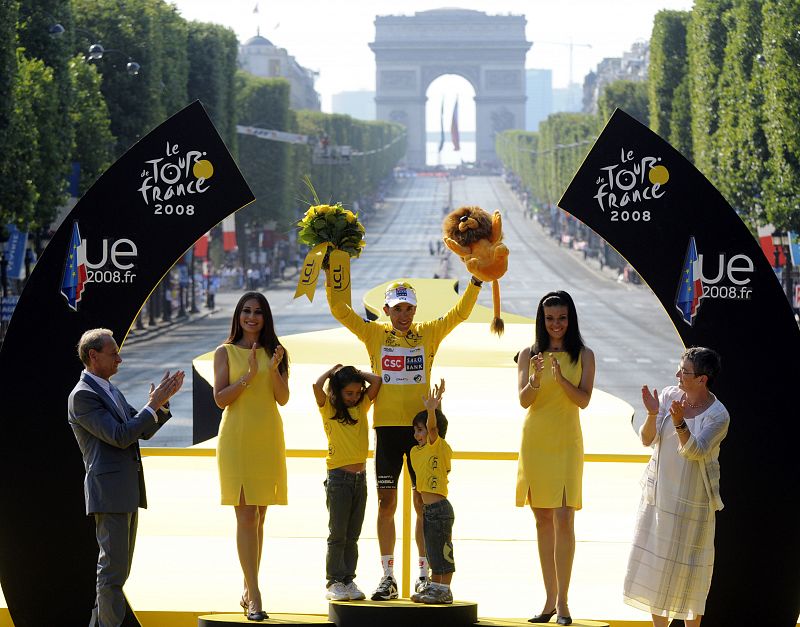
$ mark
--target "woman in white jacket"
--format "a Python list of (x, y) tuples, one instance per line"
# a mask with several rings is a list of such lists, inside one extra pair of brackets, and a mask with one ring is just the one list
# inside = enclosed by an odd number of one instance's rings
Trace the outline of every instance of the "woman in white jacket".
[(648, 417), (639, 432), (643, 444), (654, 448), (642, 482), (643, 492), (624, 587), (624, 600), (627, 604), (649, 612), (655, 627), (666, 627), (672, 618), (683, 619), (688, 627), (699, 627), (710, 587), (714, 558), (715, 512), (723, 507), (719, 491), (719, 449), (728, 429), (730, 418), (727, 410), (710, 390), (720, 370), (720, 356), (710, 348), (692, 347), (683, 354), (677, 374), (678, 385), (665, 388), (660, 394), (643, 385), (642, 398)]

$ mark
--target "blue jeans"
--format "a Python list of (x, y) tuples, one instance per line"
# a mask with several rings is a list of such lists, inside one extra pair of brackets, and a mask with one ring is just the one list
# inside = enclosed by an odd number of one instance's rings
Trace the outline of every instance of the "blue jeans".
[(327, 586), (337, 581), (348, 585), (355, 577), (355, 570), (358, 558), (358, 542), (364, 518), (367, 497), (366, 472), (353, 473), (337, 469), (328, 470), (327, 478), (324, 483), (326, 490), (326, 505), (329, 512), (329, 535), (327, 541), (326, 572)]
[(455, 568), (452, 539), (452, 530), (454, 519), (454, 511), (447, 498), (429, 505), (423, 505), (423, 528), (426, 552), (432, 573), (438, 575), (455, 572)]

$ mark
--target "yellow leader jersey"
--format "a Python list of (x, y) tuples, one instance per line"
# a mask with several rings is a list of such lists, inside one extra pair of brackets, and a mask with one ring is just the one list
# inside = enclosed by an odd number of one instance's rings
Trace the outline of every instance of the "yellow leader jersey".
[(328, 443), (328, 454), (326, 458), (326, 465), (328, 469), (333, 469), (348, 465), (366, 462), (368, 451), (368, 434), (369, 428), (367, 415), (371, 402), (366, 392), (357, 406), (348, 408), (351, 417), (357, 420), (356, 424), (347, 425), (334, 418), (336, 411), (327, 397), (325, 404), (319, 408)]
[(394, 329), (390, 322), (365, 321), (346, 304), (331, 305), (331, 314), (363, 342), (369, 354), (372, 371), (382, 377), (382, 386), (374, 405), (373, 427), (396, 426), (411, 426), (413, 417), (425, 408), (421, 398), (429, 391), (431, 371), (436, 350), (443, 339), (460, 323), (468, 318), (477, 300), (480, 288), (470, 280), (460, 300), (446, 315), (436, 320), (412, 324), (408, 332), (404, 334)]
[(448, 443), (441, 437), (437, 437), (436, 441), (432, 444), (428, 443), (422, 446), (414, 446), (411, 450), (411, 461), (416, 474), (416, 491), (438, 494), (447, 497), (448, 493), (448, 474), (451, 468), (452, 450)]

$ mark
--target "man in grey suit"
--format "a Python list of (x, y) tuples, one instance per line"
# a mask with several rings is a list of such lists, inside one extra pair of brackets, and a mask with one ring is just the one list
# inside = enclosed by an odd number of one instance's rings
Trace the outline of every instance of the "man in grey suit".
[(170, 418), (169, 399), (182, 387), (184, 372), (166, 373), (157, 387), (151, 384), (148, 403), (139, 411), (129, 405), (122, 394), (109, 380), (116, 372), (122, 360), (111, 330), (99, 328), (85, 332), (78, 343), (78, 355), (85, 366), (78, 383), (69, 395), (68, 418), (82, 453), (86, 473), (84, 485), (87, 515), (94, 515), (99, 553), (97, 569), (97, 594), (90, 627), (119, 627), (125, 618), (127, 604), (122, 588), (129, 575), (136, 535), (138, 507), (146, 507), (145, 487), (138, 439), (149, 439)]

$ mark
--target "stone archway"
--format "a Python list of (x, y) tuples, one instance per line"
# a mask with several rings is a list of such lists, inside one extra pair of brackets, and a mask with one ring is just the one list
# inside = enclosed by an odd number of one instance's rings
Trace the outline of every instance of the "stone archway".
[(532, 43), (525, 40), (526, 17), (520, 15), (491, 16), (479, 11), (459, 9), (437, 9), (416, 13), (412, 16), (376, 16), (376, 40), (369, 45), (376, 57), (376, 113), (379, 120), (400, 122), (406, 126), (408, 133), (407, 164), (413, 167), (425, 166), (426, 160), (425, 105), (428, 86), (438, 77), (447, 74), (459, 75), (469, 81), (475, 90), (476, 114), (476, 159), (480, 161), (495, 161), (495, 134), (510, 128), (525, 129), (525, 56)]

